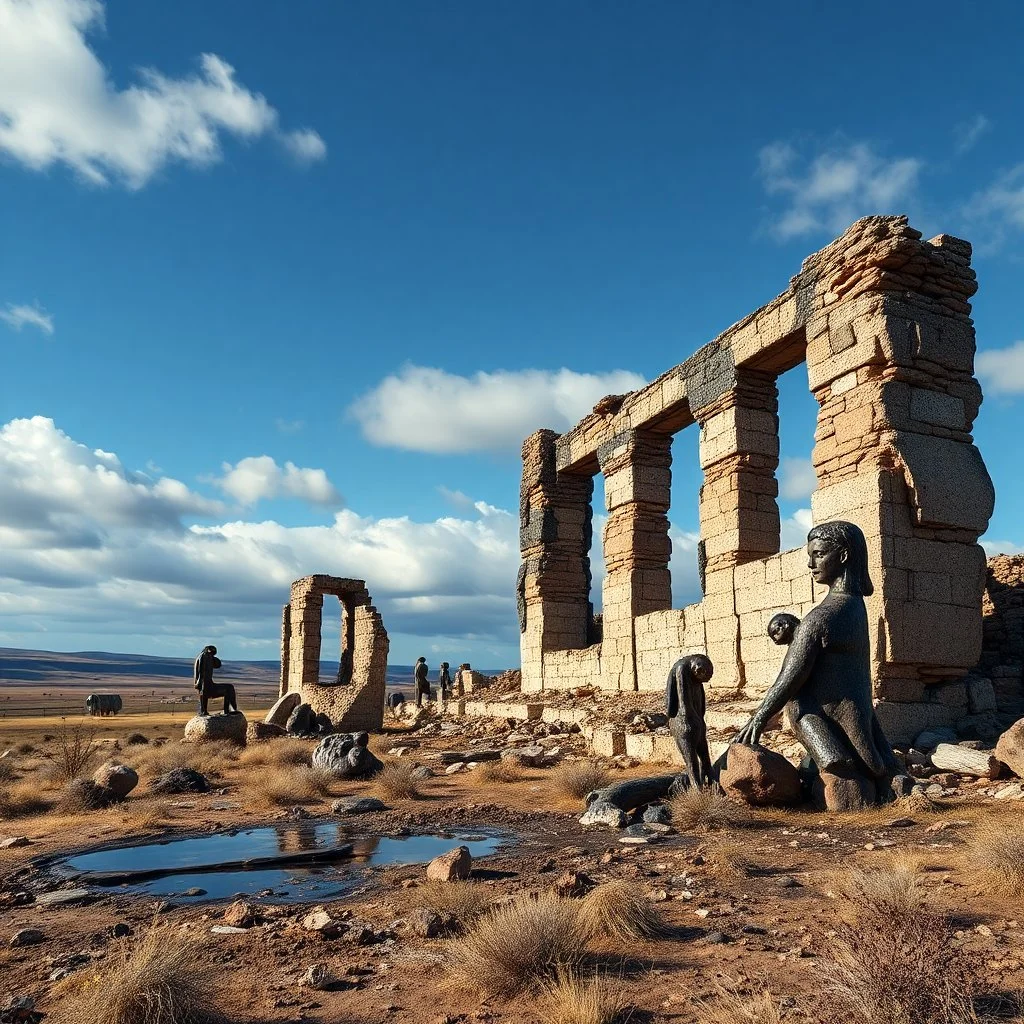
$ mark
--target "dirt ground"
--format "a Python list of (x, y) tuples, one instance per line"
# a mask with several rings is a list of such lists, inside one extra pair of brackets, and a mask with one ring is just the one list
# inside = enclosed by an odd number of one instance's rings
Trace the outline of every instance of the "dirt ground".
[[(760, 811), (743, 824), (708, 832), (677, 832), (652, 845), (624, 845), (618, 831), (582, 828), (576, 821), (582, 807), (559, 788), (557, 768), (526, 769), (516, 782), (486, 782), (474, 771), (427, 779), (417, 799), (386, 800), (389, 810), (353, 819), (355, 831), (388, 835), (470, 826), (508, 830), (519, 841), (474, 864), (474, 877), (497, 901), (520, 893), (548, 891), (563, 871), (581, 871), (596, 883), (623, 878), (645, 893), (673, 929), (666, 940), (612, 944), (593, 964), (621, 990), (634, 1022), (703, 1022), (722, 989), (773, 992), (786, 1019), (814, 1021), (821, 985), (819, 971), (845, 912), (841, 892), (851, 869), (885, 866), (900, 852), (913, 854), (929, 905), (953, 919), (957, 943), (973, 957), (988, 989), (1003, 992), (1024, 990), (1024, 901), (995, 893), (971, 856), (970, 834), (978, 821), (995, 820), (1017, 829), (1022, 807), (966, 799), (911, 813), (892, 807), (841, 817), (810, 811)], [(30, 995), (44, 1013), (55, 1010), (68, 981), (50, 980), (70, 971), (103, 975), (118, 946), (112, 929), (127, 924), (134, 940), (154, 928), (195, 941), (200, 970), (217, 972), (218, 1003), (237, 1022), (529, 1022), (550, 1020), (529, 995), (507, 1004), (454, 986), (445, 969), (449, 938), (417, 938), (397, 923), (415, 907), (426, 869), (421, 865), (370, 871), (355, 893), (325, 905), (332, 915), (365, 922), (374, 939), (363, 945), (305, 930), (301, 923), (311, 905), (262, 903), (260, 921), (243, 933), (214, 934), (226, 905), (165, 906), (112, 891), (87, 904), (45, 909), (33, 899), (53, 883), (32, 866), (42, 857), (96, 845), (208, 832), (279, 821), (288, 816), (287, 799), (267, 795), (265, 774), (273, 770), (219, 746), (187, 751), (213, 783), (211, 793), (162, 798), (147, 793), (159, 758), (178, 748), (183, 716), (164, 713), (85, 721), (99, 746), (95, 765), (109, 756), (139, 768), (140, 784), (124, 803), (102, 810), (66, 814), (56, 807), (0, 820), (0, 839), (25, 836), (29, 845), (0, 850), (0, 1005), (8, 994)], [(32, 784), (55, 802), (61, 789), (52, 766), (61, 739), (52, 719), (11, 719), (0, 724), (0, 752), (8, 750), (8, 785)], [(379, 795), (377, 782), (335, 782), (321, 792), (292, 800), (315, 818), (333, 820), (331, 801), (342, 795)], [(466, 749), (467, 738), (455, 736), (425, 738), (403, 762), (438, 766), (430, 755), (444, 749)], [(299, 984), (308, 967), (323, 962), (344, 982), (336, 991), (314, 991)], [(25, 927), (39, 929), (45, 938), (37, 945), (9, 948), (10, 937)], [(397, 729), (372, 737), (371, 748), (383, 757), (405, 734)], [(614, 779), (657, 772), (648, 766), (610, 770)], [(166, 744), (125, 744), (132, 732)]]

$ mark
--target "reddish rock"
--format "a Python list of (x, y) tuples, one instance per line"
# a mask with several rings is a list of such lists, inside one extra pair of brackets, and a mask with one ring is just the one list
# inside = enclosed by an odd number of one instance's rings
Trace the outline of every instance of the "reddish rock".
[(111, 791), (119, 799), (127, 796), (138, 784), (139, 778), (135, 770), (125, 765), (112, 762), (108, 762), (96, 770), (92, 780), (99, 786)]
[(1000, 736), (995, 749), (995, 757), (1004, 764), (1018, 777), (1024, 778), (1024, 717), (1015, 723)]
[(437, 857), (429, 863), (426, 874), (428, 879), (448, 882), (467, 879), (470, 875), (472, 867), (472, 858), (468, 847), (460, 846)]
[(245, 901), (236, 901), (225, 910), (223, 918), (225, 924), (232, 927), (249, 928), (256, 922), (258, 910), (254, 905)]
[(250, 743), (263, 742), (287, 736), (287, 731), (282, 727), (271, 723), (253, 721), (248, 723), (246, 733), (246, 742)]
[(800, 776), (796, 768), (782, 755), (760, 746), (754, 747), (736, 743), (728, 747), (727, 762), (720, 775), (720, 784), (728, 795), (737, 797), (754, 806), (790, 806), (799, 803), (802, 797)]
[(584, 873), (570, 870), (565, 872), (557, 878), (553, 885), (554, 892), (561, 897), (581, 897), (595, 885), (594, 880)]

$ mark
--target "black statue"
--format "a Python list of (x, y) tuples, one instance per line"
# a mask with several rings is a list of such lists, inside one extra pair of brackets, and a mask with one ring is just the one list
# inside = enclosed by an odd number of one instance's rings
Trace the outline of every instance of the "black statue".
[(666, 702), (670, 730), (683, 757), (691, 784), (700, 787), (712, 785), (714, 781), (706, 731), (705, 714), (706, 703), (704, 685), (713, 675), (713, 665), (707, 656), (697, 654), (681, 658), (671, 668), (667, 682)]
[(213, 681), (213, 670), (222, 667), (220, 659), (216, 657), (217, 650), (215, 646), (207, 645), (194, 662), (194, 685), (200, 696), (200, 715), (205, 716), (209, 715), (208, 704), (209, 699), (224, 699), (224, 713), (238, 713), (236, 693), (233, 684), (218, 684)]
[(829, 594), (800, 621), (791, 616), (775, 616), (769, 626), (769, 636), (782, 645), (791, 639), (778, 678), (763, 699), (761, 706), (732, 741), (756, 747), (768, 722), (784, 708), (794, 733), (811, 757), (821, 775), (849, 781), (868, 800), (889, 797), (891, 781), (901, 776), (901, 769), (873, 711), (867, 612), (864, 599), (874, 591), (867, 569), (867, 548), (863, 533), (855, 524), (834, 520), (812, 528), (807, 541), (808, 565), (815, 583), (827, 585)]
[(428, 668), (424, 657), (420, 657), (417, 661), (414, 670), (414, 684), (416, 695), (416, 703), (418, 707), (422, 706), (422, 701), (424, 696), (430, 697), (430, 687), (428, 679)]
[(351, 650), (347, 648), (341, 652), (339, 664), (339, 669), (335, 681), (336, 685), (347, 685), (351, 683), (353, 672), (353, 655)]
[(453, 684), (450, 674), (450, 667), (448, 662), (441, 662), (440, 664), (438, 688), (440, 697), (444, 700), (451, 695)]

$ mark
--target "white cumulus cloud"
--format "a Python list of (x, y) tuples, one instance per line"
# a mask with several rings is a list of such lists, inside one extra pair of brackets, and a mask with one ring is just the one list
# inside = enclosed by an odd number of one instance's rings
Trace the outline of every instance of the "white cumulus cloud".
[(978, 352), (975, 358), (975, 367), (978, 375), (984, 382), (986, 392), (990, 394), (1015, 395), (1024, 393), (1024, 339), (1005, 348), (983, 350)]
[(958, 154), (963, 154), (973, 149), (982, 136), (986, 134), (992, 127), (991, 121), (984, 115), (979, 113), (969, 119), (954, 126), (954, 137)]
[(300, 468), (290, 461), (280, 467), (271, 456), (264, 455), (244, 458), (234, 465), (227, 463), (222, 464), (223, 475), (214, 481), (225, 493), (244, 505), (251, 506), (262, 500), (280, 497), (297, 498), (314, 504), (336, 506), (342, 505), (342, 498), (322, 468)]
[(781, 461), (779, 476), (780, 497), (789, 500), (798, 500), (808, 498), (817, 487), (817, 480), (813, 464), (809, 458), (784, 457)]
[(1006, 228), (1024, 229), (1024, 162), (998, 175), (991, 185), (975, 193), (967, 203), (965, 212), (968, 219), (986, 226), (998, 242), (1006, 232)]
[(921, 160), (909, 157), (886, 158), (876, 153), (872, 146), (864, 142), (831, 144), (808, 157), (787, 141), (777, 141), (762, 148), (759, 154), (759, 174), (766, 192), (781, 201), (780, 207), (772, 213), (771, 231), (780, 241), (816, 232), (838, 234), (862, 215), (904, 213), (902, 207), (913, 198), (923, 164)]
[(642, 387), (646, 380), (634, 372), (618, 370), (600, 374), (579, 373), (567, 369), (479, 372), (471, 377), (455, 375), (440, 369), (410, 365), (386, 379), (353, 403), (348, 412), (358, 421), (366, 438), (374, 444), (430, 453), (450, 453), (489, 450), (515, 451), (525, 437), (542, 426), (562, 432), (591, 410), (597, 400), (609, 393), (624, 393)]
[(4, 310), (0, 310), (0, 320), (2, 320), (15, 330), (19, 331), (26, 325), (34, 327), (51, 336), (54, 332), (53, 316), (49, 314), (36, 303), (32, 305), (22, 305), (8, 304)]
[(202, 167), (220, 160), (222, 133), (248, 141), (263, 136), (275, 137), (292, 155), (305, 162), (322, 159), (327, 149), (313, 129), (283, 131), (277, 110), (261, 95), (240, 84), (231, 65), (215, 54), (203, 53), (196, 73), (176, 78), (151, 68), (140, 69), (136, 83), (119, 89), (86, 38), (104, 28), (105, 10), (100, 0), (0, 0), (0, 153), (31, 169), (40, 171), (62, 163), (93, 184), (102, 185), (115, 181), (134, 189), (142, 187), (164, 166), (175, 161)]

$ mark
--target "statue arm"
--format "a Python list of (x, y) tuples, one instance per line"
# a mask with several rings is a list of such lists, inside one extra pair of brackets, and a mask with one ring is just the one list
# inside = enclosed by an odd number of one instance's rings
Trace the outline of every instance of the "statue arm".
[(821, 646), (819, 632), (807, 618), (797, 628), (776, 681), (766, 694), (759, 708), (733, 741), (749, 745), (756, 745), (767, 723), (800, 691), (812, 672)]

